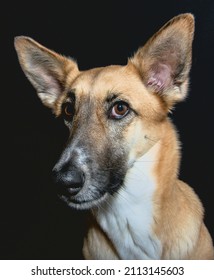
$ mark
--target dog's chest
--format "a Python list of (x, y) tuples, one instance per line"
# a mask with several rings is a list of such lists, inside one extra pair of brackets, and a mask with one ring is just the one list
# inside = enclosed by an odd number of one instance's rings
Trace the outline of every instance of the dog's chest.
[(153, 222), (153, 196), (155, 189), (155, 178), (153, 173), (154, 159), (154, 154), (156, 149), (154, 149), (148, 153), (137, 161), (127, 174), (123, 188), (102, 207), (97, 214), (97, 220), (101, 227), (106, 233), (112, 242), (118, 254), (121, 259), (160, 259), (162, 250), (160, 242), (152, 230)]

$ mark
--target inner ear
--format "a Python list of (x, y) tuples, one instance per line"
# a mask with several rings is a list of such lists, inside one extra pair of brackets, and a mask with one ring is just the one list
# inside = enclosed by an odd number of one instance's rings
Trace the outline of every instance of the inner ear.
[(164, 89), (171, 86), (172, 84), (172, 70), (169, 65), (162, 63), (154, 63), (154, 65), (152, 65), (148, 74), (147, 82), (147, 86), (150, 86), (159, 92), (163, 91)]
[[(183, 78), (187, 78), (189, 70), (191, 59), (190, 51), (184, 43), (183, 41), (179, 43), (179, 33), (176, 35), (172, 33), (168, 34), (165, 34), (165, 36), (160, 34), (160, 38), (155, 40), (158, 41), (152, 43), (149, 48), (145, 54), (145, 66), (146, 72), (144, 76), (145, 78), (146, 85), (153, 87), (156, 91), (161, 92), (169, 89), (173, 86), (179, 86), (182, 82)], [(184, 40), (183, 36), (184, 35), (180, 34), (180, 39)]]

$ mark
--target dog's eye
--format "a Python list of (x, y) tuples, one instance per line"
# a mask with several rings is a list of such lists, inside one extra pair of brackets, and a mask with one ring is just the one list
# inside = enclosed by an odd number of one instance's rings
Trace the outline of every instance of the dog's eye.
[(64, 109), (64, 111), (67, 116), (71, 116), (73, 113), (73, 109), (71, 105), (72, 104), (67, 103)]
[(110, 118), (115, 119), (120, 119), (127, 115), (129, 111), (129, 107), (127, 103), (122, 101), (119, 101), (115, 103), (111, 110), (110, 114)]
[(73, 118), (74, 112), (74, 107), (72, 103), (68, 102), (64, 104), (63, 103), (62, 113), (65, 119), (69, 119)]

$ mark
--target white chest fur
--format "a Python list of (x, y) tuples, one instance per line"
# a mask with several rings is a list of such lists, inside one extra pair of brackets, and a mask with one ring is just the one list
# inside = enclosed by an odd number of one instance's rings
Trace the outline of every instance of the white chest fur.
[(107, 234), (114, 245), (121, 259), (160, 259), (162, 249), (160, 242), (152, 231), (153, 219), (153, 196), (156, 185), (153, 169), (155, 162), (157, 159), (157, 153), (160, 145), (157, 143), (143, 156), (136, 161), (126, 176), (124, 185), (117, 194), (112, 197), (100, 208), (96, 214), (97, 220), (101, 227)]

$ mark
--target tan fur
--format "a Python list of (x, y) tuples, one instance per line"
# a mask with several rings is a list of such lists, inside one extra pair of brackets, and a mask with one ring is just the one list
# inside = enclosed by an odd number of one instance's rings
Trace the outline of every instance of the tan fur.
[[(175, 103), (184, 99), (187, 93), (188, 85), (188, 76), (191, 64), (191, 48), (194, 30), (194, 17), (189, 14), (184, 14), (174, 18), (168, 23), (148, 41), (144, 47), (140, 48), (125, 66), (111, 66), (82, 71), (78, 70), (76, 62), (47, 49), (30, 38), (22, 37), (17, 38), (15, 44), (21, 65), (27, 76), (37, 90), (39, 96), (44, 104), (52, 109), (57, 116), (61, 114), (62, 103), (66, 101), (68, 91), (74, 91), (76, 96), (76, 114), (73, 121), (72, 136), (82, 126), (85, 130), (82, 134), (92, 146), (96, 144), (96, 150), (98, 154), (102, 152), (109, 139), (114, 136), (116, 148), (117, 142), (117, 136), (121, 136), (124, 144), (129, 152), (129, 158), (130, 162), (138, 159), (157, 144), (158, 150), (153, 167), (153, 174), (157, 185), (152, 199), (153, 207), (153, 220), (152, 231), (162, 245), (161, 259), (214, 259), (212, 240), (203, 222), (204, 211), (202, 204), (192, 188), (178, 179), (180, 159), (180, 147), (176, 131), (167, 114), (171, 110)], [(89, 229), (88, 234), (84, 242), (84, 254), (87, 259), (120, 259), (119, 255), (107, 232), (105, 232), (96, 220), (96, 211), (92, 211), (94, 216), (94, 221)], [(127, 102), (137, 115), (133, 116), (121, 129), (110, 126), (105, 114), (105, 99), (113, 93), (119, 94), (119, 98)], [(90, 111), (90, 121), (87, 115)]]

